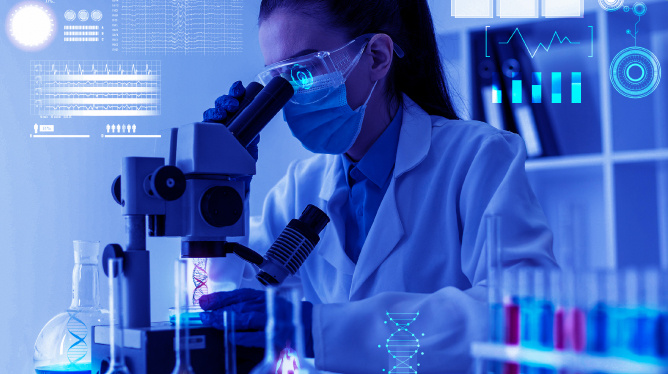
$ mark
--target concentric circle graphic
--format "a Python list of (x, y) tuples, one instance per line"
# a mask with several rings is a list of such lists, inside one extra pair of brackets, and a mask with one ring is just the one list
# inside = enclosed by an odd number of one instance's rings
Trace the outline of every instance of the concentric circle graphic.
[(312, 74), (307, 68), (299, 64), (296, 64), (291, 67), (290, 73), (291, 77), (291, 83), (299, 88), (306, 90), (310, 89), (313, 85), (314, 81)]
[(91, 12), (91, 19), (94, 21), (99, 21), (102, 19), (103, 15), (101, 11), (96, 9)]
[(623, 6), (624, 0), (598, 0), (599, 3), (602, 8), (607, 11), (615, 11), (619, 9)]
[(616, 55), (612, 61), (610, 68), (610, 77), (613, 87), (621, 94), (627, 97), (636, 99), (645, 97), (649, 95), (658, 87), (661, 77), (661, 70), (659, 61), (655, 55), (650, 51), (644, 48), (638, 47), (630, 47), (623, 50)]
[(638, 2), (634, 4), (633, 8), (633, 12), (636, 16), (640, 17), (646, 14), (647, 10), (647, 9), (646, 5), (642, 2)]
[(76, 18), (76, 13), (75, 11), (70, 9), (71, 10), (67, 10), (64, 14), (65, 19), (70, 22), (75, 20)]
[(81, 21), (87, 21), (89, 18), (89, 14), (87, 10), (81, 10), (78, 12), (78, 16), (80, 20)]

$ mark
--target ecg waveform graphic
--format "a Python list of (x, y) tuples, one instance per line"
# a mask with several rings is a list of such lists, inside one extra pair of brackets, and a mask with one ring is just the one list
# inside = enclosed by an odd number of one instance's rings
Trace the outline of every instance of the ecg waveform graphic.
[(243, 0), (121, 0), (121, 48), (123, 52), (158, 53), (241, 53), (243, 38), (242, 32), (243, 26), (242, 18)]
[(517, 34), (522, 41), (531, 57), (533, 59), (541, 48), (548, 53), (555, 40), (558, 40), (559, 44), (563, 44), (566, 42), (572, 45), (579, 45), (581, 42), (573, 42), (567, 37), (560, 37), (557, 31), (555, 31), (550, 42), (546, 45), (540, 42), (533, 52), (531, 50), (521, 33), (519, 29), (520, 28), (516, 28), (510, 37), (507, 42), (499, 42), (499, 44), (504, 45), (509, 44), (516, 34)]
[(42, 116), (60, 117), (81, 116), (151, 116), (160, 114), (161, 67), (159, 61), (31, 61), (31, 113)]

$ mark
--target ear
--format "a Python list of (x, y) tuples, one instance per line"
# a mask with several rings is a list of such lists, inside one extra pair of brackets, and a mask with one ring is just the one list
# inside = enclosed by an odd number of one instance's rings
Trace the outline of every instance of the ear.
[(391, 67), (393, 56), (393, 47), (394, 45), (391, 37), (385, 34), (376, 34), (368, 43), (365, 53), (371, 56), (372, 60), (371, 71), (370, 77), (372, 81), (379, 81), (386, 77)]

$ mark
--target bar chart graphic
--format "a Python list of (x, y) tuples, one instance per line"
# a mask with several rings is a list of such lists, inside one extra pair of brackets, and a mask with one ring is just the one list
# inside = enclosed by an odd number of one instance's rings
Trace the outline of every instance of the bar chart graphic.
[(159, 61), (31, 61), (31, 114), (54, 117), (93, 116), (151, 116), (160, 114), (161, 66)]
[[(533, 72), (531, 85), (530, 96), (531, 103), (543, 103), (543, 98), (542, 94), (543, 86), (543, 76), (542, 72)], [(553, 72), (550, 74), (551, 90), (550, 102), (554, 104), (562, 103), (562, 72)], [(582, 103), (582, 72), (571, 72), (571, 103)], [(523, 83), (521, 79), (516, 79), (512, 78), (510, 85), (511, 92), (510, 97), (511, 103), (516, 104), (520, 104), (524, 102), (529, 102), (524, 97)], [(493, 104), (499, 104), (503, 103), (503, 93), (500, 74), (494, 72), (492, 75), (492, 95), (491, 99)]]
[(243, 32), (243, 0), (113, 0), (116, 5), (120, 2), (120, 43), (122, 51), (128, 53), (136, 52), (145, 54), (154, 53), (237, 53), (242, 52)]

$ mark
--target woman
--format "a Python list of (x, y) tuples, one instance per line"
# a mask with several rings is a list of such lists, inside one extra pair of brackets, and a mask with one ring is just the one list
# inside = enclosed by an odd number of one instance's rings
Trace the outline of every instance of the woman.
[[(420, 372), (464, 372), (470, 365), (470, 342), (485, 338), (487, 313), (484, 216), (502, 216), (503, 265), (554, 266), (551, 231), (524, 174), (525, 145), (518, 136), (478, 122), (458, 120), (446, 88), (427, 0), (262, 0), (259, 21), (260, 44), (268, 70), (259, 75), (263, 81), (274, 76), (304, 73), (294, 84), (297, 94), (283, 110), (288, 126), (305, 147), (319, 155), (291, 164), (286, 175), (266, 197), (261, 218), (251, 220), (250, 248), (268, 248), (291, 218), (298, 216), (307, 204), (317, 205), (332, 218), (320, 242), (298, 273), (307, 301), (314, 305), (304, 312), (313, 319), (310, 327), (316, 366), (321, 370), (350, 373), (377, 373), (388, 364), (388, 351), (378, 348), (391, 333), (383, 322), (387, 313), (420, 313), (410, 330), (425, 334), (420, 337)], [(257, 291), (241, 290), (201, 298), (204, 309), (230, 308), (246, 313), (253, 309)], [(320, 73), (318, 58), (309, 54), (327, 50), (336, 67), (336, 72)], [(203, 315), (204, 323), (215, 324), (216, 313)]]

